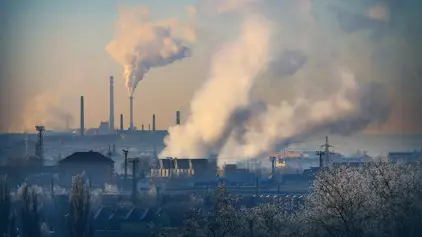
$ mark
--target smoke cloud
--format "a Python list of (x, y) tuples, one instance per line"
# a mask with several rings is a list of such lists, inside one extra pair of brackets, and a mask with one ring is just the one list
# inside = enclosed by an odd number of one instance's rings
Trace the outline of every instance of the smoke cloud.
[[(408, 0), (406, 4), (398, 4), (394, 1), (376, 1), (371, 3), (363, 1), (313, 1), (307, 0), (293, 1), (263, 1), (229, 1), (212, 9), (218, 13), (241, 15), (243, 19), (248, 19), (242, 23), (243, 32), (238, 42), (217, 52), (214, 58), (210, 78), (198, 92), (191, 102), (190, 116), (185, 124), (170, 128), (169, 135), (165, 140), (166, 147), (160, 156), (171, 156), (197, 158), (217, 153), (220, 159), (228, 158), (257, 157), (280, 149), (290, 141), (304, 140), (311, 135), (322, 133), (349, 135), (373, 127), (381, 127), (390, 120), (395, 109), (404, 98), (413, 98), (413, 102), (405, 106), (410, 108), (420, 96), (415, 91), (421, 73), (417, 66), (420, 61), (420, 54), (411, 53), (411, 45), (415, 45), (420, 36), (411, 30), (422, 29), (422, 24), (416, 24), (415, 1)], [(247, 17), (252, 13), (266, 19), (267, 39), (248, 41), (246, 53), (242, 51), (242, 60), (235, 60), (240, 53), (235, 50), (244, 47), (245, 26), (254, 21)], [(289, 97), (279, 96), (275, 104), (254, 96), (254, 89), (269, 79), (279, 82), (279, 86), (270, 89), (285, 92)], [(260, 58), (259, 66), (245, 63), (248, 57)], [(255, 38), (264, 34), (260, 31), (264, 26), (253, 28)], [(259, 47), (265, 48), (272, 53), (260, 54), (254, 52)], [(404, 7), (409, 15), (406, 25), (398, 16), (405, 17)]]
[(190, 109), (191, 111), (186, 123), (182, 126), (171, 127), (165, 142), (167, 146), (160, 156), (167, 156), (190, 157), (196, 158), (205, 156), (217, 150), (228, 131), (232, 129), (230, 122), (235, 112), (250, 105), (250, 93), (254, 84), (254, 80), (259, 73), (264, 70), (269, 59), (269, 43), (271, 31), (269, 22), (261, 16), (257, 15), (248, 15), (243, 23), (239, 39), (223, 46), (215, 55), (212, 61), (211, 70), (209, 79), (197, 93), (192, 101)]
[(61, 96), (52, 92), (45, 92), (38, 95), (31, 100), (31, 103), (29, 103), (24, 107), (24, 111), (20, 120), (12, 126), (12, 131), (22, 131), (31, 132), (35, 131), (35, 125), (43, 125), (49, 130), (66, 130), (70, 128), (75, 123), (74, 118), (71, 113), (66, 110), (63, 101), (61, 101)]
[[(189, 44), (196, 40), (196, 34), (195, 29), (190, 23), (184, 23), (177, 19), (168, 19), (157, 21), (152, 21), (148, 8), (130, 7), (120, 7), (116, 30), (116, 36), (106, 47), (106, 51), (113, 57), (115, 61), (122, 65), (124, 71), (123, 75), (129, 95), (132, 96), (138, 84), (149, 70), (153, 68), (166, 66), (178, 60), (181, 60), (190, 56), (191, 52)], [(187, 8), (191, 15), (194, 14), (194, 8)]]
[[(364, 89), (358, 85), (354, 75), (349, 69), (339, 66), (334, 72), (328, 83), (336, 84), (337, 90), (333, 91), (326, 91), (325, 96), (315, 99), (307, 95), (311, 92), (305, 93), (298, 97), (291, 103), (283, 101), (278, 105), (269, 105), (267, 111), (256, 116), (254, 120), (250, 120), (243, 129), (246, 132), (240, 136), (233, 133), (219, 152), (219, 159), (242, 157), (256, 157), (264, 155), (270, 151), (281, 149), (284, 146), (291, 140), (298, 141), (316, 133), (329, 131), (332, 133), (349, 134), (363, 129), (369, 124), (376, 119), (370, 112), (374, 112), (368, 107), (367, 97), (371, 95), (375, 90), (372, 88), (368, 89)], [(379, 111), (374, 111), (378, 114)]]

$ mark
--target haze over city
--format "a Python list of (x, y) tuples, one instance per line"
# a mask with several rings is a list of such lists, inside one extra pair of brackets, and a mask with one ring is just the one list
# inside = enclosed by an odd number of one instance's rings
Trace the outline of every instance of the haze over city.
[[(3, 96), (3, 106), (10, 112), (3, 118), (1, 130), (5, 132), (16, 132), (33, 131), (33, 124), (42, 123), (51, 129), (65, 129), (65, 117), (69, 117), (73, 128), (78, 128), (79, 96), (84, 94), (86, 102), (86, 127), (97, 127), (101, 121), (108, 121), (108, 76), (115, 76), (115, 104), (116, 122), (120, 113), (127, 115), (129, 107), (122, 66), (107, 52), (106, 48), (116, 35), (120, 9), (145, 6), (154, 20), (177, 19), (195, 30), (196, 38), (189, 44), (190, 56), (148, 71), (143, 80), (138, 84), (134, 98), (135, 103), (134, 118), (137, 127), (148, 124), (153, 113), (157, 115), (157, 128), (165, 130), (173, 123), (175, 110), (181, 110), (183, 122), (189, 112), (190, 103), (195, 93), (210, 76), (212, 59), (222, 44), (236, 39), (242, 19), (239, 13), (216, 14), (214, 10), (220, 11), (218, 6), (238, 4), (234, 1), (217, 1), (210, 7), (203, 1), (108, 1), (81, 1), (22, 1), (5, 4), (8, 10), (3, 40), (9, 56), (6, 61), (7, 77), (2, 76), (2, 89), (11, 88)], [(271, 70), (258, 74), (252, 89), (253, 100), (258, 101), (263, 99), (271, 104), (278, 105), (281, 100), (293, 101), (299, 97), (300, 91), (316, 91), (329, 87), (320, 81), (328, 77), (328, 70), (318, 66), (342, 62), (360, 82), (376, 82), (387, 88), (391, 103), (386, 117), (375, 126), (363, 130), (374, 133), (418, 133), (420, 129), (418, 104), (420, 96), (418, 92), (420, 55), (415, 53), (420, 47), (417, 43), (420, 36), (416, 31), (421, 28), (415, 10), (418, 1), (409, 1), (405, 4), (368, 1), (341, 2), (300, 0), (296, 1), (245, 1), (258, 7), (272, 23), (272, 29), (275, 33), (269, 46), (274, 49), (272, 56), (280, 57), (281, 53), (274, 52), (289, 49), (301, 50), (307, 56), (307, 61), (297, 74), (285, 76)], [(331, 27), (332, 22), (342, 21), (337, 12), (345, 8), (374, 21), (363, 27), (363, 22), (345, 23), (340, 27)], [(372, 107), (380, 106), (375, 97)], [(411, 23), (406, 22), (399, 17), (407, 17)]]

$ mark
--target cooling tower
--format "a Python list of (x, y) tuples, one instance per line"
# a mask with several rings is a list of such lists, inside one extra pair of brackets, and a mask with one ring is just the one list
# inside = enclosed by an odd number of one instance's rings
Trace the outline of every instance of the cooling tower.
[(130, 112), (129, 110), (130, 114), (130, 123), (129, 128), (132, 132), (134, 127), (133, 126), (133, 96), (131, 96), (129, 97), (130, 101)]
[(109, 130), (112, 131), (115, 129), (114, 124), (114, 91), (113, 80), (114, 80), (112, 76), (110, 78), (110, 109), (109, 126)]
[(176, 125), (180, 125), (180, 111), (176, 111)]
[(152, 119), (152, 130), (155, 131), (156, 129), (155, 114), (153, 114)]
[(124, 129), (124, 125), (123, 114), (120, 114), (120, 130), (123, 131)]
[(85, 97), (81, 96), (80, 101), (80, 117), (81, 115), (80, 120), (80, 130), (81, 136), (84, 136), (84, 98)]

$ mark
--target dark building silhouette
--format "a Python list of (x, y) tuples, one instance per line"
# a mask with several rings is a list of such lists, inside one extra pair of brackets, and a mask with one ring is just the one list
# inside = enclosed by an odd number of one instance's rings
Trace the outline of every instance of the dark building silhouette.
[(73, 176), (84, 173), (90, 181), (90, 184), (94, 187), (104, 187), (105, 183), (114, 183), (114, 161), (108, 157), (100, 153), (92, 151), (87, 152), (76, 152), (69, 156), (59, 161), (59, 165), (60, 179), (63, 186), (70, 186)]

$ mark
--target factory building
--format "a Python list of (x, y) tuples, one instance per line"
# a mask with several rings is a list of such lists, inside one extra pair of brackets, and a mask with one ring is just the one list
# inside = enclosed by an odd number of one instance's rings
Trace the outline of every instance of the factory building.
[(63, 186), (67, 186), (71, 185), (72, 177), (76, 175), (84, 173), (90, 181), (90, 184), (94, 187), (104, 187), (105, 182), (110, 184), (114, 182), (114, 161), (98, 152), (89, 151), (87, 152), (76, 152), (69, 156), (59, 161), (60, 180)]
[(204, 176), (212, 172), (216, 173), (216, 168), (213, 164), (213, 162), (208, 159), (179, 159), (175, 158), (173, 159), (159, 159), (157, 167), (151, 170), (151, 176), (162, 177), (193, 177), (191, 176), (197, 177)]

